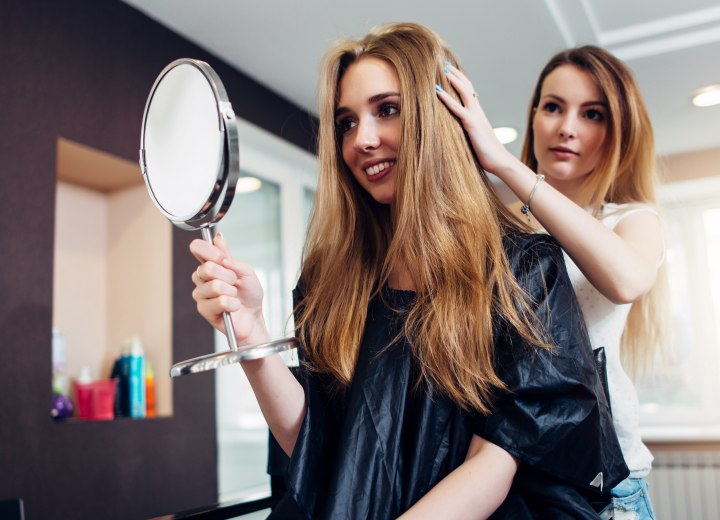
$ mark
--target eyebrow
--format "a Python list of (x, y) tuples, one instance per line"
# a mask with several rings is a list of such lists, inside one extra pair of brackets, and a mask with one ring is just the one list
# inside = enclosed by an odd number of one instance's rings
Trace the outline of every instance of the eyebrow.
[[(368, 101), (371, 105), (379, 102), (387, 98), (392, 97), (399, 97), (401, 93), (397, 92), (384, 92), (371, 96)], [(335, 119), (351, 111), (348, 107), (339, 107), (335, 110), (334, 115)]]
[[(581, 106), (592, 106), (599, 105), (604, 107), (608, 107), (608, 103), (604, 101), (599, 100), (595, 101), (589, 101), (581, 104)], [(566, 100), (560, 96), (553, 94), (545, 94), (547, 95), (541, 96), (540, 100), (547, 98), (551, 98), (561, 102), (566, 103)]]

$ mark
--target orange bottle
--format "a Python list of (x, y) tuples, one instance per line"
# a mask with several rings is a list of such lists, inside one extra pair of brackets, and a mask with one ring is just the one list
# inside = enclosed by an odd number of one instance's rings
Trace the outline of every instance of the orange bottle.
[(155, 384), (154, 373), (151, 366), (149, 361), (146, 366), (146, 374), (145, 378), (146, 388), (146, 417), (156, 417)]

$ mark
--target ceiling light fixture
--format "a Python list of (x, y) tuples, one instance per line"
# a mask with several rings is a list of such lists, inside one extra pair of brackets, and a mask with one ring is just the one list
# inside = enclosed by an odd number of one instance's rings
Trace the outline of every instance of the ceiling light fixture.
[(493, 129), (496, 136), (502, 144), (508, 144), (515, 141), (518, 136), (518, 131), (511, 127), (497, 127)]
[(699, 107), (706, 107), (720, 104), (720, 84), (716, 84), (697, 89), (692, 95), (692, 104)]
[(238, 178), (236, 185), (235, 191), (238, 193), (248, 193), (253, 192), (257, 190), (262, 186), (262, 182), (258, 178), (249, 176)]

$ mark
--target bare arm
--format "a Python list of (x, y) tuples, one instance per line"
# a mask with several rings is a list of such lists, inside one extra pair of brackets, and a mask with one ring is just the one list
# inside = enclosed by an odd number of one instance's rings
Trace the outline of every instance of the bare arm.
[[(660, 221), (650, 212), (638, 212), (622, 220), (615, 230), (610, 230), (567, 197), (546, 182), (538, 186), (532, 201), (532, 215), (560, 244), (587, 278), (602, 294), (615, 303), (630, 303), (646, 293), (654, 284), (663, 248)], [(463, 73), (449, 65), (448, 79), (460, 96), (462, 103), (458, 102), (445, 92), (439, 92), (438, 96), (461, 121), (470, 138), (474, 149), (483, 168), (502, 179), (521, 201), (526, 202), (536, 182), (535, 174), (507, 150), (497, 139), (479, 103), (473, 96), (473, 86)]]
[[(647, 292), (654, 284), (662, 255), (662, 234), (660, 221), (656, 215), (646, 211), (634, 213), (621, 220), (614, 230), (609, 229), (587, 212), (549, 184), (540, 183), (532, 200), (532, 216), (557, 240), (594, 287), (610, 300), (618, 304), (633, 302)], [(496, 173), (522, 201), (526, 201), (536, 181), (535, 175), (523, 164), (516, 160), (517, 164)]]
[[(230, 312), (239, 346), (268, 342), (270, 338), (262, 313), (262, 288), (252, 268), (230, 257), (223, 239), (219, 234), (212, 245), (200, 239), (191, 242), (190, 251), (202, 263), (193, 274), (192, 279), (196, 286), (192, 296), (197, 303), (198, 312), (217, 329), (225, 333), (222, 312)], [(292, 453), (306, 409), (305, 395), (302, 388), (278, 354), (241, 364), (257, 398), (262, 412), (275, 438), (288, 456)]]
[(490, 516), (502, 503), (507, 496), (518, 467), (518, 461), (505, 450), (474, 434), (464, 462), (435, 486), (409, 510), (399, 518), (403, 520), (428, 519), (442, 518), (443, 520), (464, 519), (484, 519)]

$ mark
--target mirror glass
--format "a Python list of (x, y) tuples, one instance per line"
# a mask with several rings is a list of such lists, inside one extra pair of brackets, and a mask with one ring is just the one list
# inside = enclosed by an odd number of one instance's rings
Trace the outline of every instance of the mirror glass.
[(188, 220), (201, 211), (206, 205), (221, 169), (224, 144), (224, 134), (218, 118), (217, 102), (210, 83), (198, 68), (188, 64), (180, 64), (167, 72), (157, 84), (152, 95), (152, 110), (148, 111), (144, 131), (145, 162), (148, 171), (152, 172), (152, 176), (146, 176), (146, 181), (154, 199), (161, 209), (175, 220)]

